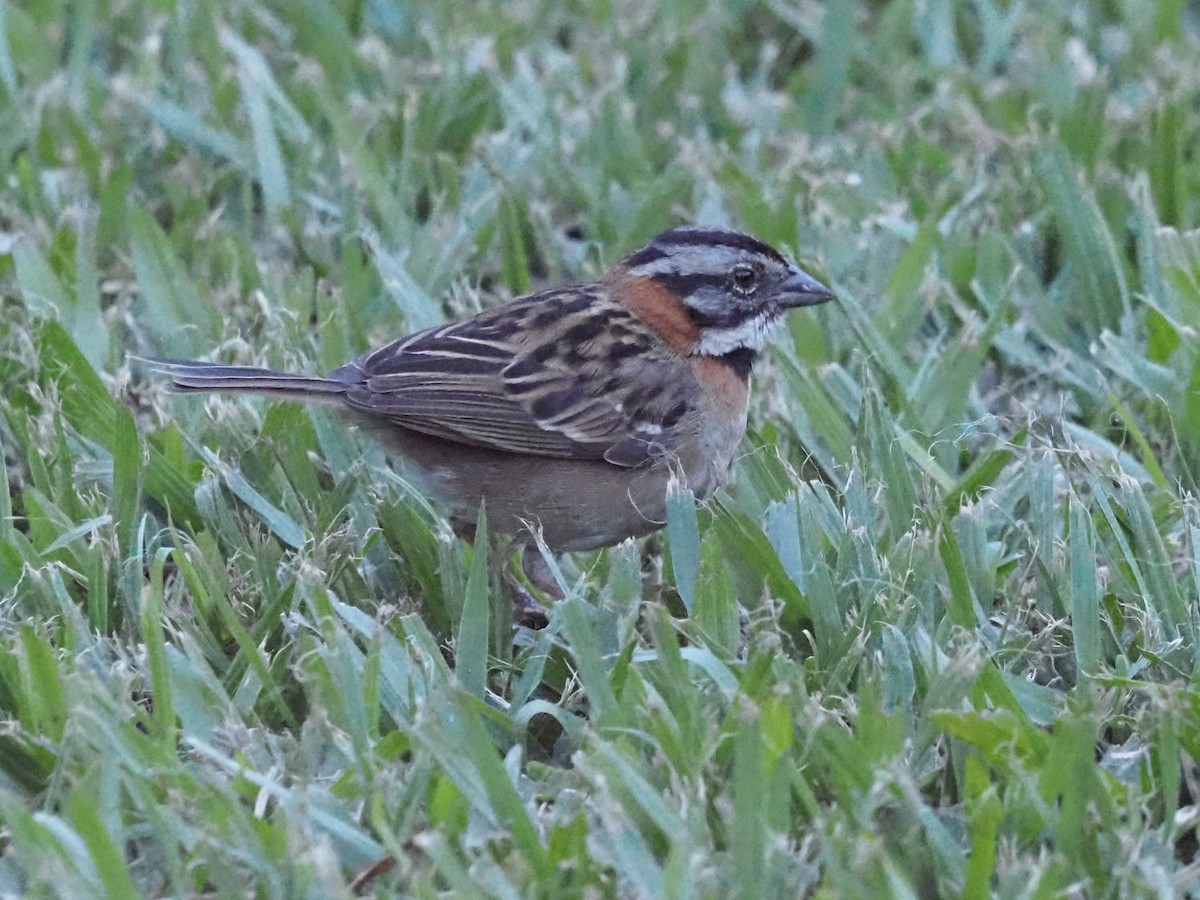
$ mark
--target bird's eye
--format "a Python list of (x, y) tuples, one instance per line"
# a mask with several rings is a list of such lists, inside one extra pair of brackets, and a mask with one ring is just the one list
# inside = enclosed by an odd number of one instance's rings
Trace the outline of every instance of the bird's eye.
[(751, 266), (739, 266), (733, 269), (732, 276), (733, 284), (736, 291), (742, 294), (747, 295), (753, 293), (757, 286), (758, 280), (758, 274)]

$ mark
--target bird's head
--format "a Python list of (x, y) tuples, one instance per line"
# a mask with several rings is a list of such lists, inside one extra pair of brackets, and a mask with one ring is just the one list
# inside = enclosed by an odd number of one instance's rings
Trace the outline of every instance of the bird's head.
[[(661, 330), (663, 322), (674, 326), (679, 335), (667, 335), (677, 347), (698, 355), (723, 356), (740, 350), (755, 353), (762, 349), (772, 328), (793, 308), (824, 303), (833, 298), (831, 291), (807, 273), (787, 261), (775, 248), (749, 235), (725, 229), (690, 226), (665, 231), (620, 262), (614, 271), (642, 286), (637, 312)], [(650, 307), (676, 303), (686, 318)]]

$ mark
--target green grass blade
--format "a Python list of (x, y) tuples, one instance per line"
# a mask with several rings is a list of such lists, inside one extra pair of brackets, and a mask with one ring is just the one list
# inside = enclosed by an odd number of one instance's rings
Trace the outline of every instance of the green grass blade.
[(667, 527), (675, 585), (689, 615), (695, 607), (696, 587), (700, 564), (700, 539), (694, 494), (686, 488), (675, 488), (667, 497)]
[(489, 606), (488, 561), (488, 538), (486, 510), (481, 504), (476, 530), (470, 572), (468, 577), (456, 644), (456, 662), (459, 682), (468, 693), (480, 699), (484, 696), (488, 666)]
[(1069, 539), (1069, 550), (1071, 581), (1071, 616), (1076, 662), (1081, 673), (1094, 674), (1098, 671), (1100, 659), (1099, 589), (1096, 580), (1096, 556), (1091, 520), (1079, 501), (1072, 499), (1069, 509), (1070, 534)]

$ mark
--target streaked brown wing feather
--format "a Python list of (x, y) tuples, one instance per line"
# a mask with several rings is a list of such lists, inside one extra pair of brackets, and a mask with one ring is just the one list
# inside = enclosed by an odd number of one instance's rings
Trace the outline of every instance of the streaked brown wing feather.
[[(678, 418), (681, 385), (665, 383), (638, 395), (625, 395), (623, 403), (613, 398), (612, 379), (621, 365), (631, 365), (631, 351), (613, 357), (611, 339), (578, 340), (567, 332), (580, 321), (569, 314), (580, 312), (580, 291), (569, 289), (534, 296), (472, 319), (420, 332), (363, 356), (329, 376), (350, 385), (344, 396), (349, 405), (418, 432), (471, 445), (542, 456), (608, 461), (619, 466), (635, 466), (670, 448), (675, 436), (666, 418)], [(589, 293), (586, 300), (606, 307), (598, 310), (627, 344), (647, 344), (650, 337), (638, 329), (628, 314), (597, 293)]]

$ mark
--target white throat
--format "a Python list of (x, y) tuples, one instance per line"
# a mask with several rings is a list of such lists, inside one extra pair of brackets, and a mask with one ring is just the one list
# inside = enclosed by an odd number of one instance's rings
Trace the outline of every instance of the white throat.
[(773, 329), (781, 320), (781, 316), (768, 310), (735, 326), (723, 328), (705, 328), (693, 351), (699, 355), (722, 356), (739, 349), (749, 349), (756, 352), (763, 349)]

